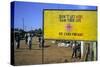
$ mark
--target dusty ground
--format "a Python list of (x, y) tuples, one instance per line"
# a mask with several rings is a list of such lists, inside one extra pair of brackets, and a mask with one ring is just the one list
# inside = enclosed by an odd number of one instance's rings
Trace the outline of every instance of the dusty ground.
[(33, 39), (32, 50), (29, 50), (27, 45), (26, 45), (24, 40), (21, 40), (21, 44), (20, 49), (15, 49), (15, 65), (25, 65), (34, 64), (38, 64), (47, 63), (45, 64), (50, 63), (61, 63), (68, 62), (72, 62), (75, 60), (71, 59), (72, 49), (73, 48), (67, 47), (58, 47), (57, 44), (50, 43), (52, 42), (50, 41), (45, 41), (45, 48), (44, 49), (40, 48), (39, 49), (38, 40), (35, 36)]

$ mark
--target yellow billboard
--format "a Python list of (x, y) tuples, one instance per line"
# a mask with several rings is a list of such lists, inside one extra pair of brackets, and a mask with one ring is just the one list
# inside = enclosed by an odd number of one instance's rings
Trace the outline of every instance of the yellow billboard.
[(83, 11), (81, 10), (74, 10), (76, 11), (72, 10), (44, 10), (44, 39), (57, 39), (61, 40), (59, 39), (64, 40), (85, 40), (96, 41), (97, 39), (97, 11), (92, 11), (86, 10), (88, 11), (84, 10)]

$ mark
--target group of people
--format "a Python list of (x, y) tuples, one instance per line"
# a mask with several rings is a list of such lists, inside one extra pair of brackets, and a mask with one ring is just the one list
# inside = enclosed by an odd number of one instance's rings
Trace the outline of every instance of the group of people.
[[(25, 44), (28, 45), (28, 46), (31, 51), (32, 47), (32, 35), (30, 33), (26, 33), (28, 34), (25, 34)], [(17, 49), (20, 48), (20, 42), (21, 38), (20, 40), (20, 34), (16, 34), (18, 35), (15, 35), (16, 47)], [(38, 36), (39, 47), (41, 47), (39, 48), (43, 47), (43, 41), (44, 43), (43, 38), (42, 36)]]
[(81, 43), (77, 43), (75, 40), (72, 44), (72, 48), (73, 50), (72, 54), (72, 58), (77, 58), (81, 59)]
[(25, 42), (28, 46), (31, 51), (32, 47), (32, 35), (28, 33), (28, 34), (25, 35)]
[[(29, 33), (25, 35), (25, 42), (28, 46), (30, 50), (32, 47), (32, 35)], [(16, 34), (15, 36), (16, 46), (17, 49), (20, 48), (20, 41), (21, 39), (20, 34)]]

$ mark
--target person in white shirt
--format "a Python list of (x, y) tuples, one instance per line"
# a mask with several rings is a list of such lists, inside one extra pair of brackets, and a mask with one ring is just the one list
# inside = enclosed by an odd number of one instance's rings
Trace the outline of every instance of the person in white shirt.
[(32, 38), (31, 34), (28, 33), (28, 43), (27, 41), (30, 51), (32, 48)]
[(28, 36), (29, 35), (25, 34), (25, 41), (26, 45), (28, 41)]

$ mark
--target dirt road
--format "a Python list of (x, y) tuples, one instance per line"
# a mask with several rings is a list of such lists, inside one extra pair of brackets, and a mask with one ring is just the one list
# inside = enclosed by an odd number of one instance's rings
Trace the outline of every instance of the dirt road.
[(29, 50), (28, 46), (26, 45), (24, 40), (21, 40), (20, 44), (21, 44), (19, 49), (15, 49), (15, 65), (25, 65), (34, 64), (38, 64), (47, 63), (45, 64), (50, 63), (60, 63), (71, 62), (74, 60), (71, 59), (72, 49), (73, 48), (67, 47), (58, 47), (57, 44), (52, 44), (51, 41), (45, 41), (46, 43), (45, 42), (45, 47), (42, 49), (41, 47), (40, 49), (38, 43), (39, 45), (38, 40), (35, 36), (33, 39), (32, 46), (32, 50)]

